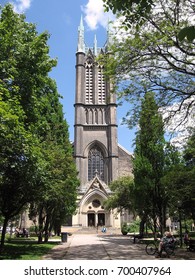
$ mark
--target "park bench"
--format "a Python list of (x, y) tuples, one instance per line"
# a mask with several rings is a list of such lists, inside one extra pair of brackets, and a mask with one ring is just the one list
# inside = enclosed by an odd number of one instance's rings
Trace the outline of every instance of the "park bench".
[(130, 235), (133, 237), (133, 243), (144, 241), (149, 239), (153, 239), (154, 238), (154, 234), (152, 233), (145, 233), (141, 235), (139, 234)]
[(136, 242), (141, 242), (143, 240), (153, 238), (153, 235), (143, 234), (145, 235), (135, 234), (133, 236), (132, 234), (133, 240), (134, 245)]
[(29, 236), (28, 232), (24, 233), (25, 232), (15, 232), (15, 236), (18, 237), (28, 237)]
[(144, 237), (143, 236), (143, 235), (138, 234), (134, 234), (133, 237), (133, 243), (135, 244), (136, 243), (136, 239), (139, 240)]

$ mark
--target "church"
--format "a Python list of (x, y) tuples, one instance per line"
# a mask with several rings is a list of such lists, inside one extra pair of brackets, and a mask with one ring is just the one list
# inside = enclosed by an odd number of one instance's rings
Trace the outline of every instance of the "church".
[(76, 83), (75, 102), (74, 106), (75, 110), (74, 135), (74, 156), (80, 182), (77, 201), (77, 209), (75, 214), (72, 218), (72, 226), (91, 227), (101, 225), (118, 228), (125, 217), (123, 217), (116, 210), (108, 211), (104, 208), (104, 203), (112, 193), (109, 187), (110, 183), (120, 177), (132, 175), (132, 155), (118, 143), (117, 134), (117, 109), (116, 96), (113, 92), (113, 85), (104, 77), (104, 65), (97, 61), (98, 55), (109, 55), (109, 46), (112, 40), (109, 27), (107, 33), (107, 40), (104, 47), (98, 48), (95, 36), (93, 47), (87, 47), (85, 43), (84, 34), (84, 27), (82, 17), (78, 31), (78, 42), (76, 54)]

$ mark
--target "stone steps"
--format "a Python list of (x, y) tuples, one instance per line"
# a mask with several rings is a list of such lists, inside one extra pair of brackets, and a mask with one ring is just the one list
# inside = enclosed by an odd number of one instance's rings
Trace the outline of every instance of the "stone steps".
[[(71, 234), (94, 234), (101, 233), (102, 227), (98, 227), (98, 229), (95, 227), (74, 227), (68, 226), (64, 226), (61, 228), (61, 232), (67, 232)], [(109, 234), (121, 234), (121, 229), (119, 228), (115, 228), (110, 227), (106, 228), (106, 233)]]

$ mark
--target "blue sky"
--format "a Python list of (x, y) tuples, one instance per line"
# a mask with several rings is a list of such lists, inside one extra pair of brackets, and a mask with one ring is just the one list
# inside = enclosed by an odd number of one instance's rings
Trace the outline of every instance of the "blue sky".
[[(0, 4), (3, 6), (9, 2), (13, 4), (17, 12), (26, 14), (26, 21), (31, 22), (36, 24), (39, 33), (46, 31), (48, 31), (51, 36), (48, 42), (50, 49), (50, 56), (53, 58), (57, 58), (58, 63), (51, 73), (51, 77), (56, 80), (58, 91), (63, 97), (61, 101), (67, 122), (69, 126), (70, 140), (74, 141), (74, 112), (75, 90), (75, 65), (76, 59), (75, 55), (77, 46), (77, 42), (78, 26), (80, 22), (81, 15), (83, 16), (85, 29), (85, 42), (89, 47), (93, 46), (94, 35), (96, 35), (98, 43), (98, 47), (102, 47), (106, 41), (106, 28), (108, 20), (113, 18), (111, 14), (105, 14), (103, 11), (103, 7), (102, 0), (73, 0), (69, 1), (61, 0), (11, 0), (13, 1), (0, 0)], [(125, 115), (128, 109), (129, 104), (124, 104), (122, 107), (118, 107), (117, 113), (118, 123), (118, 142), (126, 149), (131, 152), (133, 151), (132, 144), (134, 137), (135, 137), (133, 132), (123, 125), (120, 125), (120, 121)]]

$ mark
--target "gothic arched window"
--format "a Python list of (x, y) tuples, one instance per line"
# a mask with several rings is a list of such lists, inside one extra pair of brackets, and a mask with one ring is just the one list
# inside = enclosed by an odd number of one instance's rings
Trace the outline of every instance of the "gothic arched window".
[(106, 99), (105, 84), (105, 79), (103, 71), (103, 66), (99, 65), (98, 70), (98, 103), (100, 104), (104, 104), (106, 103)]
[(98, 146), (94, 146), (89, 152), (88, 159), (88, 179), (89, 181), (93, 179), (95, 177), (96, 173), (100, 179), (103, 180), (104, 180), (104, 159), (103, 154), (101, 150)]
[(88, 57), (88, 58), (85, 64), (85, 69), (86, 85), (86, 97), (85, 95), (86, 99), (86, 104), (93, 104), (93, 62), (91, 57)]

